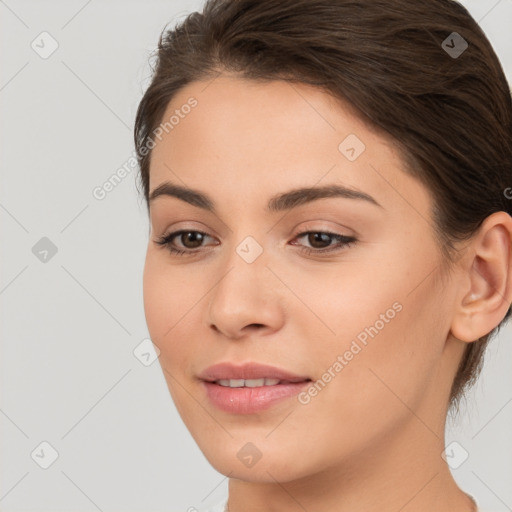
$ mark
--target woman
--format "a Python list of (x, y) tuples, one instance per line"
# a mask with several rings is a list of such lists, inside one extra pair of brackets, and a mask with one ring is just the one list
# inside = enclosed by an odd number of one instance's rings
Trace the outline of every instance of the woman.
[(144, 305), (149, 332), (160, 353), (160, 362), (174, 402), (191, 435), (214, 468), (229, 477), (229, 499), (215, 511), (468, 512), (478, 509), (474, 499), (458, 487), (451, 474), (444, 436), (446, 416), (477, 377), (487, 343), (509, 317), (512, 297), (511, 206), (506, 191), (512, 182), (512, 107), (510, 90), (497, 57), (481, 29), (464, 8), (452, 0), (208, 0), (202, 13), (194, 13), (160, 37), (155, 74), (138, 108), (135, 131), (142, 189), (148, 208), (151, 229), (144, 272)]

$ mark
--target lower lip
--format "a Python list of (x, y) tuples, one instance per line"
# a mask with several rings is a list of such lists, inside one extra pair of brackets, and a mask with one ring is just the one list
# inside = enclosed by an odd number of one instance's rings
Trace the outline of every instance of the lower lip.
[(208, 397), (213, 404), (220, 409), (226, 412), (238, 414), (250, 414), (265, 410), (285, 399), (295, 396), (305, 387), (311, 383), (308, 381), (293, 383), (279, 384), (271, 386), (247, 387), (234, 388), (223, 386), (210, 382), (203, 381), (206, 391)]

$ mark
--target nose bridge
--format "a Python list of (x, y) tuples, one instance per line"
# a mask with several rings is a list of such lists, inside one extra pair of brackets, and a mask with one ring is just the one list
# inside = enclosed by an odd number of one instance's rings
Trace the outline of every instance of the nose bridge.
[(249, 302), (253, 303), (258, 301), (258, 296), (263, 295), (268, 298), (268, 291), (265, 284), (269, 277), (264, 275), (270, 271), (266, 268), (267, 260), (267, 255), (263, 247), (263, 243), (260, 244), (255, 237), (248, 235), (240, 242), (233, 244), (228, 254), (223, 258), (222, 269), (222, 277), (219, 282), (215, 293), (217, 300), (232, 301), (246, 307)]
[(275, 329), (281, 324), (282, 317), (275, 286), (270, 282), (274, 277), (267, 267), (268, 259), (268, 253), (254, 235), (246, 235), (240, 242), (233, 244), (232, 248), (222, 261), (219, 274), (219, 281), (212, 291), (209, 304), (209, 323), (230, 336), (235, 337), (241, 335), (240, 331), (247, 325), (256, 324), (261, 325)]

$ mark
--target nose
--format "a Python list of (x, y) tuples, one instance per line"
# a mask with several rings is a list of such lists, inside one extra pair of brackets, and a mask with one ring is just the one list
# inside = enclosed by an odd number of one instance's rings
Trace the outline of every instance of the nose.
[(210, 295), (207, 311), (210, 328), (230, 339), (239, 339), (259, 331), (262, 336), (280, 330), (285, 321), (284, 300), (279, 282), (267, 266), (267, 259), (264, 251), (255, 261), (248, 263), (234, 251), (232, 255), (224, 261), (220, 279)]

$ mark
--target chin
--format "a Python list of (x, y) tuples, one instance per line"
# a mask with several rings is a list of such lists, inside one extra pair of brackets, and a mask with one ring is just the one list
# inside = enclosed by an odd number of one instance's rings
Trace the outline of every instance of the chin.
[(290, 468), (290, 461), (295, 460), (291, 458), (287, 460), (259, 460), (253, 467), (244, 467), (243, 464), (233, 462), (233, 457), (215, 457), (208, 460), (214, 469), (220, 473), (232, 478), (249, 482), (266, 483), (275, 483), (276, 481), (284, 483), (296, 480), (304, 476), (306, 476), (307, 472), (302, 473), (297, 471), (297, 468)]
[[(303, 457), (298, 440), (290, 439), (292, 447), (287, 448), (280, 444), (271, 443), (267, 440), (249, 434), (242, 439), (238, 438), (230, 438), (223, 441), (212, 442), (208, 443), (197, 439), (198, 445), (204, 455), (213, 468), (220, 473), (239, 480), (264, 483), (289, 482), (305, 477), (313, 471), (311, 456)], [(254, 441), (250, 441), (251, 437)]]

